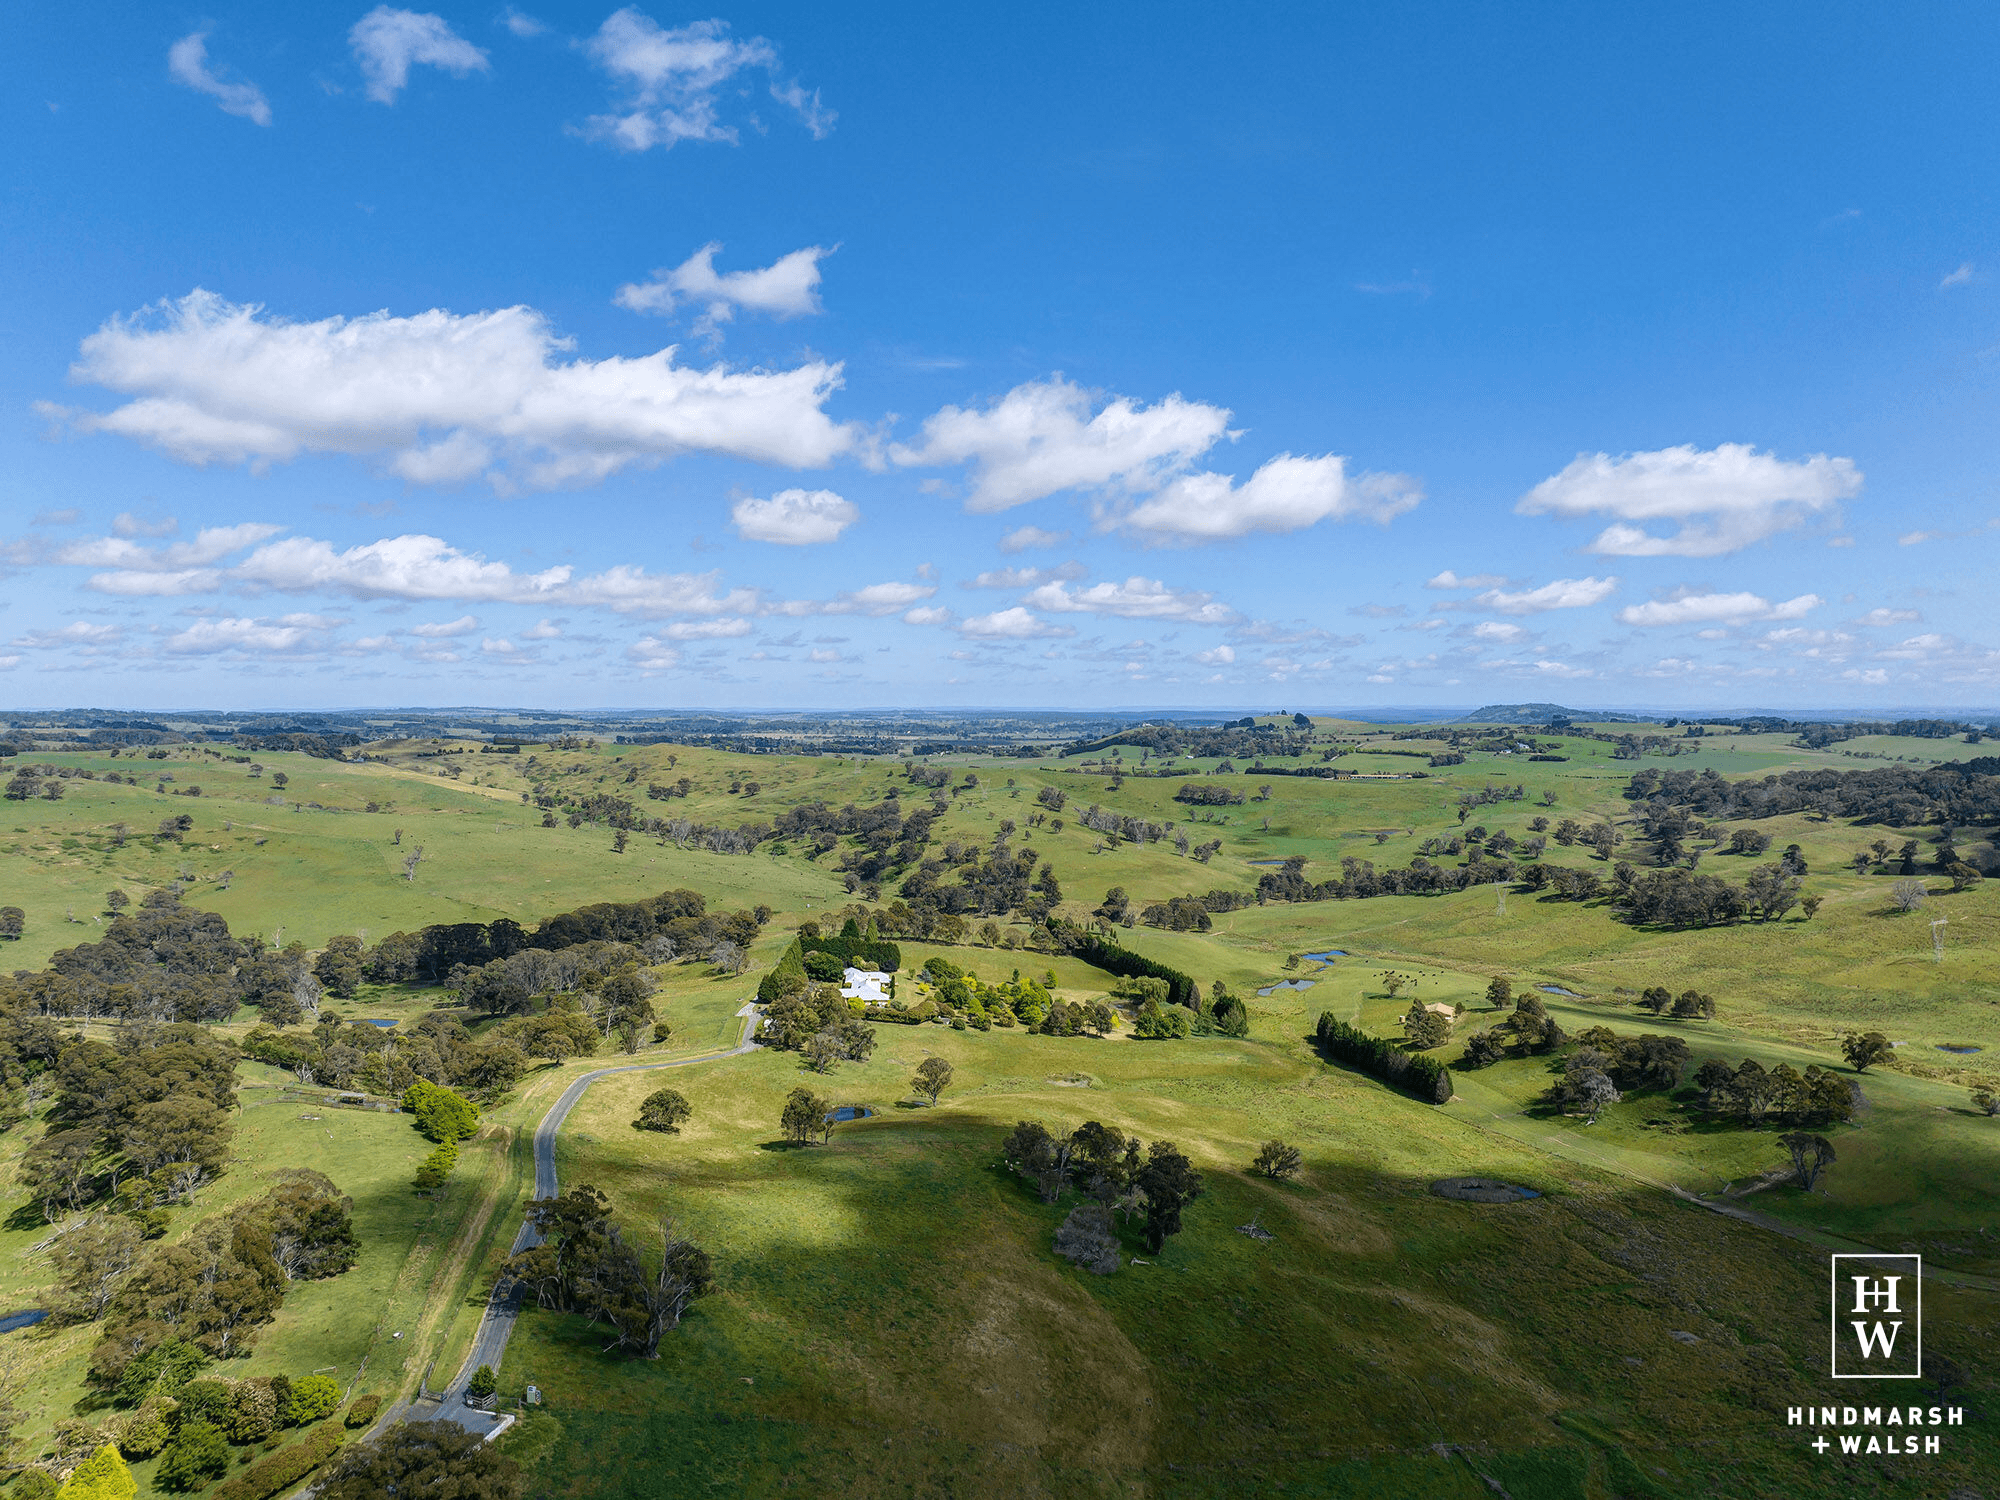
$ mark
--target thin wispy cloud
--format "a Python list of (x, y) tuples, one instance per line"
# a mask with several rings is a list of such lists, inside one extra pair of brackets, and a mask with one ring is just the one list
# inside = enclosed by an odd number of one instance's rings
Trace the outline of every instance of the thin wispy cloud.
[(197, 31), (174, 43), (168, 54), (169, 73), (176, 82), (214, 99), (224, 113), (251, 120), (255, 124), (268, 127), (272, 122), (272, 114), (263, 92), (252, 82), (230, 79), (209, 62), (206, 46), (208, 32)]
[(589, 118), (583, 134), (629, 151), (670, 148), (682, 141), (736, 143), (740, 127), (722, 116), (724, 102), (741, 96), (740, 75), (759, 71), (766, 75), (769, 96), (792, 111), (816, 139), (830, 132), (838, 116), (824, 105), (818, 92), (780, 75), (776, 46), (762, 37), (736, 39), (725, 21), (713, 19), (665, 29), (635, 6), (611, 14), (583, 47), (587, 56), (612, 78), (625, 96), (612, 112)]

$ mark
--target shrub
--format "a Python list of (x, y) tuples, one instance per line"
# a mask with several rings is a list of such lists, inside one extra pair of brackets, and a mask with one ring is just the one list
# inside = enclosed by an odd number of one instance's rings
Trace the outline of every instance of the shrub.
[(27, 1469), (15, 1484), (11, 1493), (11, 1500), (49, 1500), (57, 1493), (57, 1486), (49, 1475), (38, 1469)]
[(418, 1129), (430, 1139), (441, 1143), (470, 1137), (477, 1131), (477, 1110), (469, 1100), (450, 1089), (419, 1079), (407, 1088), (401, 1098), (402, 1107), (415, 1115)]
[(133, 1500), (137, 1485), (116, 1445), (107, 1443), (77, 1465), (58, 1493), (62, 1500)]
[[(303, 1426), (330, 1416), (340, 1407), (341, 1391), (338, 1382), (328, 1375), (313, 1374), (301, 1377), (292, 1383), (285, 1414), (288, 1421), (295, 1425)], [(364, 1396), (363, 1401), (376, 1399)]]
[(1274, 1139), (1265, 1142), (1253, 1163), (1252, 1170), (1275, 1180), (1287, 1179), (1295, 1175), (1302, 1167), (1302, 1152), (1296, 1147)]
[(207, 1500), (267, 1500), (289, 1490), (336, 1451), (344, 1437), (338, 1423), (327, 1422), (309, 1432), (297, 1443), (279, 1450), (217, 1488)]
[(229, 1446), (220, 1429), (207, 1420), (183, 1421), (175, 1436), (163, 1452), (155, 1477), (155, 1487), (171, 1490), (195, 1490), (227, 1472), (231, 1459)]
[(489, 1365), (482, 1364), (475, 1371), (468, 1383), (467, 1392), (476, 1399), (482, 1399), (492, 1395), (497, 1388), (497, 1377)]
[(365, 1429), (372, 1424), (379, 1412), (381, 1404), (381, 1396), (370, 1393), (356, 1400), (350, 1408), (345, 1419), (345, 1426), (350, 1429)]

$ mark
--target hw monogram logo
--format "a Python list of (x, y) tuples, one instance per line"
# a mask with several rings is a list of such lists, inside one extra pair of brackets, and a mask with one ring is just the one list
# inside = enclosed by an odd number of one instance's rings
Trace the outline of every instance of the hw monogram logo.
[(1921, 1305), (1921, 1257), (1916, 1255), (1840, 1254), (1832, 1255), (1832, 1379), (1919, 1379), (1922, 1373)]

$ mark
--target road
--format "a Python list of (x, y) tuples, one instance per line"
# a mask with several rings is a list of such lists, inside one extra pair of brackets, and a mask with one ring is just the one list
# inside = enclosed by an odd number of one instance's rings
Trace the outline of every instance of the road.
[[(406, 1415), (413, 1420), (451, 1420), (480, 1435), (492, 1435), (503, 1419), (464, 1404), (464, 1392), (474, 1372), (484, 1364), (498, 1372), (526, 1290), (504, 1275), (496, 1283), (464, 1363), (439, 1399), (412, 1403)], [(683, 1058), (598, 1069), (575, 1078), (537, 1125), (533, 1140), (536, 1200), (556, 1196), (559, 1191), (555, 1163), (555, 1143), (562, 1124), (586, 1091), (599, 1080), (613, 1075), (694, 1065), (745, 1054), (753, 1049), (758, 1014), (754, 1002), (746, 1002), (736, 1014), (745, 1020), (741, 1041), (732, 1049)], [(515, 1255), (540, 1243), (540, 1234), (525, 1218), (509, 1252)]]

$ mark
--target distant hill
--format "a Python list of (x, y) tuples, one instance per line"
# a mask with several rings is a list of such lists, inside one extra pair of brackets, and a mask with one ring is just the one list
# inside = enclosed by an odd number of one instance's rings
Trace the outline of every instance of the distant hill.
[(1558, 718), (1584, 722), (1642, 722), (1637, 715), (1605, 711), (1574, 710), (1550, 702), (1506, 705), (1489, 705), (1454, 720), (1458, 723), (1541, 724)]

